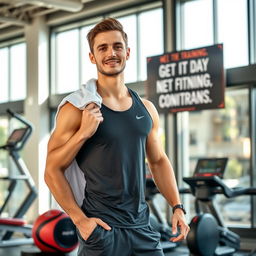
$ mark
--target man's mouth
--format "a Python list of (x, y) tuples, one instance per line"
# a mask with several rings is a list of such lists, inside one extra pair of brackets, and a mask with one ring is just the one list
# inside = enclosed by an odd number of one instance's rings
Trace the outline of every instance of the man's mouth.
[(103, 63), (109, 65), (114, 65), (119, 63), (121, 61), (118, 59), (110, 59), (108, 60), (107, 60)]

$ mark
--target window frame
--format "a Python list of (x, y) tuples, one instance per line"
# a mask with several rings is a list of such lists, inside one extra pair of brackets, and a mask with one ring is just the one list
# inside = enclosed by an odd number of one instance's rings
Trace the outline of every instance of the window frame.
[[(10, 85), (10, 80), (9, 78), (8, 85), (8, 101), (6, 102), (1, 102), (0, 105), (0, 116), (5, 116), (6, 114), (6, 109), (11, 109), (15, 112), (19, 113), (23, 113), (24, 111), (24, 103), (25, 99), (21, 100), (14, 101), (10, 101), (11, 86)], [(22, 43), (26, 43), (24, 36), (20, 36), (22, 37), (19, 37), (7, 40), (0, 42), (0, 48), (4, 48), (6, 47), (8, 48), (8, 52), (9, 66), (10, 67), (10, 48), (14, 45)], [(9, 72), (8, 76), (10, 77), (10, 70), (9, 68)]]

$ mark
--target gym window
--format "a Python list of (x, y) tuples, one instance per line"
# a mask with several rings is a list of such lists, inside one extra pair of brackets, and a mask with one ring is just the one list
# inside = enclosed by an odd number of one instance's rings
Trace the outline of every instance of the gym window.
[[(6, 109), (9, 108), (19, 112), (23, 112), (23, 101), (26, 97), (26, 87), (27, 82), (26, 71), (26, 45), (23, 39), (16, 39), (0, 43), (0, 48), (0, 122), (0, 145), (4, 145), (11, 130), (20, 125), (13, 120), (10, 121), (6, 114)], [(12, 198), (12, 202), (7, 205), (4, 212), (2, 212), (2, 216), (8, 217), (13, 215), (17, 208), (21, 199), (20, 197), (21, 193), (25, 197), (28, 191), (23, 182), (19, 182), (15, 188), (15, 192)], [(1, 149), (0, 154), (0, 176), (17, 175), (17, 170), (15, 164), (11, 161), (7, 151)], [(2, 180), (0, 188), (0, 198), (1, 206), (7, 195), (5, 194), (8, 189), (9, 183)]]
[(181, 24), (179, 27), (180, 48), (187, 49), (210, 45), (216, 43), (223, 43), (224, 47), (224, 64), (225, 68), (229, 68), (248, 65), (249, 63), (249, 52), (248, 9), (247, 0), (235, 0), (231, 1), (227, 0), (195, 0), (193, 1), (179, 1), (180, 11), (178, 14), (179, 19), (177, 23)]
[(0, 46), (0, 75), (1, 79), (0, 84), (0, 88), (1, 92), (0, 97), (0, 103), (21, 100), (25, 99), (26, 95), (26, 47), (25, 43), (21, 42), (15, 43), (7, 43)]
[[(27, 186), (23, 180), (18, 180), (16, 185), (10, 201), (8, 203), (1, 214), (2, 217), (7, 217), (14, 216), (18, 208), (23, 200), (25, 199), (29, 192)], [(17, 167), (9, 155), (7, 150), (0, 150), (0, 176), (3, 177), (15, 176), (19, 175), (19, 171)], [(0, 116), (0, 145), (5, 145), (8, 137), (14, 129), (24, 127), (15, 119), (10, 119), (6, 116)], [(9, 192), (10, 180), (0, 180), (0, 205), (2, 206)], [(23, 153), (23, 149), (20, 154), (22, 158)]]
[[(53, 94), (62, 94), (71, 92), (76, 90), (89, 79), (97, 76), (96, 69), (93, 64), (91, 64), (88, 56), (89, 52), (89, 48), (86, 37), (89, 30), (99, 21), (103, 18), (103, 16), (96, 19), (88, 20), (79, 25), (77, 24), (53, 29), (51, 37), (52, 59), (51, 92)], [(112, 13), (109, 15), (105, 15), (104, 17), (115, 17), (123, 24), (124, 28), (128, 35), (128, 43), (131, 48), (131, 56), (127, 63), (125, 74), (125, 83), (133, 83), (146, 80), (146, 57), (163, 53), (163, 12), (162, 8), (154, 8), (143, 10), (141, 10), (130, 13), (127, 10), (126, 14)]]
[[(192, 176), (198, 158), (217, 157), (227, 157), (229, 158), (225, 173), (224, 179), (227, 183), (229, 187), (250, 187), (250, 172), (251, 144), (249, 128), (249, 89), (241, 89), (239, 90), (230, 90), (226, 92), (225, 101), (226, 105), (224, 109), (199, 111), (185, 114), (187, 117), (187, 127), (189, 134), (188, 148), (189, 160), (190, 169), (183, 176)], [(217, 196), (216, 200), (225, 222), (230, 226), (237, 226), (250, 227), (251, 219), (250, 197), (246, 196), (233, 198), (233, 200), (227, 199), (223, 196)], [(191, 211), (193, 211), (194, 205), (190, 203)]]
[[(255, 168), (255, 156), (253, 147), (255, 139), (254, 127), (255, 119), (254, 111), (255, 107), (255, 81), (248, 79), (248, 72), (240, 73), (240, 70), (249, 70), (254, 67), (249, 65), (255, 63), (255, 40), (256, 36), (255, 25), (256, 14), (253, 1), (239, 0), (230, 1), (226, 0), (178, 0), (176, 5), (177, 37), (177, 50), (196, 48), (223, 42), (224, 54), (224, 63), (226, 78), (225, 109), (177, 113), (177, 125), (182, 137), (178, 135), (178, 155), (181, 160), (178, 167), (182, 177), (191, 176), (198, 158), (207, 157), (229, 157), (225, 179), (230, 187), (240, 186), (245, 187), (254, 186)], [(225, 222), (229, 226), (248, 228), (255, 227), (255, 206), (249, 195), (227, 200), (222, 196), (217, 196), (216, 200)], [(187, 207), (193, 216), (193, 206), (191, 202), (192, 196), (185, 196)], [(235, 72), (240, 74), (239, 83), (234, 77)]]

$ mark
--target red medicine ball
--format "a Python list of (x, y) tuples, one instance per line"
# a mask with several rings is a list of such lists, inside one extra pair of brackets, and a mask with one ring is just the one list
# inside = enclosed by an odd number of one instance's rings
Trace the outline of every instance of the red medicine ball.
[(37, 247), (44, 252), (69, 252), (75, 249), (78, 244), (78, 240), (75, 226), (67, 214), (59, 210), (49, 210), (43, 214), (38, 217), (35, 222), (32, 231), (32, 236)]

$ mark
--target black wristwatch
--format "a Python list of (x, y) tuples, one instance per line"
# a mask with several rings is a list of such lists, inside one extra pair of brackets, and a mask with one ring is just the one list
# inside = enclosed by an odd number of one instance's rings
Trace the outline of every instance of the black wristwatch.
[(174, 213), (176, 209), (181, 209), (182, 210), (184, 214), (186, 214), (186, 210), (184, 208), (183, 204), (176, 204), (173, 208), (172, 210), (173, 212)]

